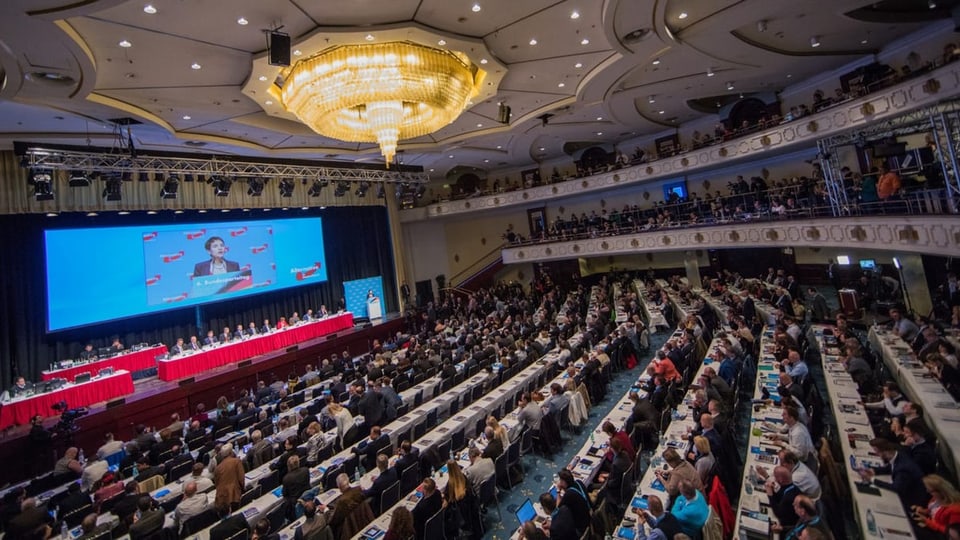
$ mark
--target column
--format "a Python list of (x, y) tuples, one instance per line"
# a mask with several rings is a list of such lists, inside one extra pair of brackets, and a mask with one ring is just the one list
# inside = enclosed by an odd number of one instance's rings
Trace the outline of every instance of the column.
[(921, 255), (911, 254), (899, 254), (897, 258), (900, 264), (901, 286), (903, 290), (905, 303), (915, 314), (928, 314), (932, 309), (932, 298), (927, 283)]

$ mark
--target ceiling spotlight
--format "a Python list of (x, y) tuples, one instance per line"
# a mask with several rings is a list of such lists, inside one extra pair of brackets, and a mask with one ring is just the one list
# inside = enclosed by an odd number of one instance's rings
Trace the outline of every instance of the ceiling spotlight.
[(54, 199), (54, 195), (52, 187), (53, 173), (49, 170), (33, 170), (29, 177), (29, 183), (33, 185), (34, 189), (34, 196), (36, 201), (49, 201)]
[(102, 196), (106, 201), (113, 202), (121, 201), (122, 195), (121, 191), (122, 181), (120, 178), (114, 176), (106, 179), (106, 185), (102, 191)]
[(768, 22), (765, 20), (761, 20), (757, 22), (757, 28), (758, 32), (765, 32), (768, 28)]
[(500, 150), (498, 149), (502, 149), (502, 145), (498, 145), (497, 144), (496, 149)]
[(132, 47), (132, 43), (125, 39), (119, 42), (118, 45), (123, 48), (128, 48)]
[(213, 181), (215, 196), (222, 197), (227, 197), (229, 193), (232, 186), (232, 181), (228, 179), (224, 178), (218, 178)]
[(937, 8), (937, 4), (935, 0), (929, 0), (928, 3), (928, 8), (932, 10)]
[(450, 159), (453, 159), (455, 156), (451, 154), (452, 155), (448, 155), (449, 160)]
[(579, 62), (578, 62), (573, 66), (578, 69), (583, 67), (583, 64)]
[(385, 185), (381, 182), (378, 186), (377, 194), (377, 198), (380, 199), (384, 199), (386, 198)]
[(441, 46), (445, 46), (447, 42), (443, 39), (441, 39), (438, 41), (438, 45)]
[(361, 181), (358, 186), (354, 193), (358, 197), (362, 198), (365, 197), (370, 187), (370, 183), (366, 181)]
[(539, 151), (543, 152), (544, 150), (545, 152), (545, 147), (539, 147)]
[(291, 179), (285, 178), (280, 180), (279, 187), (280, 197), (284, 198), (288, 198), (292, 197), (295, 185), (295, 182)]
[(529, 45), (533, 46), (537, 45), (538, 42), (537, 41), (535, 38), (533, 38), (529, 41)]
[(658, 114), (662, 115), (665, 114), (665, 110), (660, 110), (659, 109)]
[(241, 17), (237, 19), (237, 24), (243, 26), (247, 25), (249, 23), (248, 20), (243, 17)]
[(599, 116), (595, 119), (598, 121), (602, 121), (603, 119), (603, 117), (601, 116)]
[(368, 41), (372, 41), (376, 38), (371, 34), (367, 34), (365, 37), (365, 40)]
[(481, 123), (479, 123), (475, 126), (478, 128), (482, 128), (483, 126), (483, 124)]
[(655, 96), (654, 95), (650, 95), (648, 99), (648, 103), (652, 104), (656, 102)]
[(565, 87), (565, 83), (562, 82), (558, 84), (558, 87), (561, 88)]
[(734, 90), (734, 86), (733, 82), (727, 82), (726, 87), (728, 91), (730, 91)]
[(191, 120), (192, 117), (188, 115), (184, 115), (182, 118), (184, 119), (182, 120)]
[(247, 195), (253, 197), (258, 197), (262, 196), (263, 191), (265, 182), (262, 178), (250, 178), (247, 182), (248, 186)]
[(819, 38), (818, 36), (814, 36), (810, 38), (810, 46), (814, 48), (819, 47), (821, 43), (820, 44)]
[(868, 40), (866, 39), (862, 39), (860, 43), (863, 45), (866, 45), (868, 42)]
[(659, 58), (655, 58), (652, 62), (653, 65), (658, 65), (660, 64), (660, 60)]
[(299, 49), (295, 49), (292, 54), (295, 56), (300, 56), (303, 54), (301, 50)]
[(143, 11), (148, 14), (157, 14), (157, 10), (152, 4), (148, 4), (144, 6)]
[(476, 13), (476, 12), (480, 12), (482, 8), (481, 7), (478, 3), (474, 3), (471, 9), (471, 10)]
[(313, 197), (317, 197), (321, 195), (322, 189), (328, 185), (328, 181), (324, 180), (315, 180), (311, 186), (308, 191), (308, 196)]
[(179, 179), (174, 175), (172, 175), (166, 179), (160, 193), (160, 199), (176, 199), (178, 195)]
[(266, 100), (265, 103), (265, 105), (269, 105), (267, 106), (273, 105), (273, 101), (271, 100)]
[(571, 19), (575, 20), (580, 18), (580, 13), (576, 10), (575, 10), (571, 12), (570, 17)]
[(258, 79), (259, 81), (264, 82), (268, 80), (269, 79), (265, 76), (260, 76)]
[(91, 182), (90, 178), (85, 171), (75, 170), (77, 171), (71, 171), (68, 182), (69, 187), (88, 187)]
[(490, 160), (488, 159), (484, 159), (484, 163), (489, 163)]
[(581, 40), (580, 44), (583, 45), (587, 45), (590, 43), (589, 39), (585, 38)]
[(709, 77), (713, 77), (715, 74), (712, 69), (713, 68), (708, 68), (706, 75)]
[(684, 12), (682, 12), (678, 15), (678, 19), (682, 20), (687, 18), (688, 17), (688, 13)]
[(598, 136), (602, 136), (603, 134), (603, 132), (596, 132), (597, 137)]
[(202, 66), (198, 63), (195, 62), (191, 64), (191, 69), (195, 70), (199, 70), (202, 69)]
[(488, 60), (485, 58), (484, 58), (480, 60), (480, 62), (483, 66), (484, 65), (488, 63)]

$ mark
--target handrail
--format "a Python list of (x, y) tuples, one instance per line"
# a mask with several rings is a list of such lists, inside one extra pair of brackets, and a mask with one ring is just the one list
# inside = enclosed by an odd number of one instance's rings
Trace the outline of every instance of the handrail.
[[(470, 276), (477, 274), (491, 265), (496, 262), (497, 259), (501, 258), (501, 251), (509, 244), (506, 242), (502, 242), (483, 255), (473, 263), (462, 270), (449, 279), (448, 282), (452, 284), (465, 275)], [(473, 269), (479, 265), (476, 270)]]

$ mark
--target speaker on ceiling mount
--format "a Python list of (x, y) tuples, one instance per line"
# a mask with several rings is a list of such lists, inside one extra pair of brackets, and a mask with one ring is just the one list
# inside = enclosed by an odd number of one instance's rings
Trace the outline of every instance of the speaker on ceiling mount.
[(291, 59), (291, 43), (289, 34), (276, 31), (269, 32), (269, 64), (276, 66), (289, 66)]

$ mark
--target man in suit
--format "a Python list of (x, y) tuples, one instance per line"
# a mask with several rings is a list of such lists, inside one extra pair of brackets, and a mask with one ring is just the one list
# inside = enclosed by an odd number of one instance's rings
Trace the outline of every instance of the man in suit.
[(741, 309), (743, 318), (749, 323), (754, 321), (756, 317), (756, 313), (755, 302), (751, 294), (747, 294), (742, 303)]
[(902, 428), (903, 444), (905, 450), (925, 475), (934, 474), (936, 471), (937, 458), (934, 444), (929, 439), (928, 430), (922, 418), (915, 418), (905, 423)]
[(337, 475), (336, 482), (341, 495), (336, 500), (335, 506), (332, 511), (322, 504), (319, 506), (320, 511), (325, 512), (328, 522), (335, 532), (334, 537), (339, 538), (341, 529), (347, 518), (351, 514), (365, 501), (362, 491), (359, 487), (351, 487), (349, 477), (344, 473)]
[(235, 340), (239, 340), (244, 338), (245, 334), (242, 324), (238, 324), (235, 329), (233, 333), (233, 339)]
[(118, 501), (112, 506), (111, 513), (117, 516), (121, 522), (127, 521), (137, 510), (137, 504), (139, 500), (139, 485), (135, 478), (128, 481), (124, 488), (124, 493)]
[(658, 432), (659, 413), (649, 400), (645, 397), (641, 398), (637, 392), (630, 392), (628, 397), (634, 403), (631, 414), (626, 423), (625, 429), (630, 433), (636, 430), (640, 440), (632, 441), (635, 444), (639, 443), (643, 446), (652, 439), (653, 435)]
[(229, 505), (223, 504), (221, 505), (217, 504), (216, 509), (221, 521), (210, 529), (209, 536), (211, 540), (225, 540), (242, 531), (249, 531), (249, 527), (245, 517), (240, 513), (232, 515)]
[(397, 471), (389, 466), (389, 457), (385, 454), (379, 454), (376, 458), (376, 466), (378, 473), (370, 488), (362, 492), (364, 496), (374, 501), (374, 508), (378, 507), (379, 501), (382, 493), (390, 486), (399, 481), (399, 477)]
[(270, 323), (269, 319), (264, 319), (263, 323), (260, 329), (260, 333), (265, 334), (270, 333), (273, 329)]
[(194, 351), (198, 351), (202, 349), (202, 345), (195, 334), (194, 336), (191, 336), (190, 341), (186, 346), (187, 350)]
[(138, 499), (137, 508), (137, 512), (134, 516), (134, 522), (129, 528), (129, 533), (131, 540), (137, 540), (149, 537), (163, 528), (165, 517), (164, 510), (153, 507), (153, 499), (148, 495), (143, 495)]
[(394, 465), (398, 477), (409, 467), (419, 463), (419, 449), (412, 446), (409, 440), (402, 440), (398, 448), (398, 457)]
[(361, 464), (365, 470), (372, 470), (376, 463), (377, 454), (389, 448), (390, 442), (389, 436), (382, 435), (380, 426), (375, 425), (371, 429), (368, 437), (351, 450), (358, 456)]
[[(928, 498), (925, 487), (922, 481), (923, 472), (910, 456), (898, 446), (886, 439), (876, 438), (869, 442), (873, 451), (880, 456), (885, 465), (873, 468), (865, 468), (858, 471), (864, 480), (873, 482), (876, 486), (894, 491), (899, 495), (901, 501), (907, 509), (915, 505), (925, 507)], [(892, 474), (892, 482), (881, 481), (874, 478), (876, 474)]]
[(378, 393), (368, 388), (360, 397), (357, 403), (358, 414), (364, 417), (364, 426), (378, 426), (384, 418), (385, 408), (383, 397)]
[(213, 330), (208, 330), (207, 334), (202, 343), (206, 346), (212, 346), (218, 344), (219, 342)]
[(253, 469), (258, 467), (272, 460), (274, 456), (272, 443), (264, 439), (261, 430), (254, 430), (251, 434), (251, 438), (252, 446), (245, 456), (248, 468)]
[(829, 320), (830, 316), (830, 311), (825, 298), (815, 287), (810, 287), (806, 290), (809, 296), (811, 319), (812, 322), (825, 322)]
[(287, 503), (289, 516), (295, 518), (294, 511), (298, 500), (304, 492), (310, 488), (310, 482), (309, 469), (305, 467), (301, 467), (299, 455), (293, 455), (288, 458), (287, 467), (288, 472), (282, 477), (282, 494)]
[(439, 491), (437, 490), (435, 481), (431, 477), (427, 477), (423, 482), (423, 495), (411, 512), (413, 516), (415, 534), (417, 538), (423, 538), (424, 534), (426, 521), (432, 517), (441, 510), (443, 503), (443, 499)]
[(58, 516), (62, 518), (68, 514), (85, 507), (90, 507), (91, 503), (90, 495), (82, 492), (80, 484), (76, 482), (72, 482), (68, 488), (68, 495), (58, 503)]
[(175, 345), (172, 346), (169, 351), (171, 355), (178, 355), (183, 353), (186, 349), (185, 343), (183, 338), (178, 338)]
[(226, 505), (234, 509), (238, 507), (245, 487), (245, 481), (243, 465), (235, 455), (232, 445), (228, 443), (221, 449), (220, 458), (214, 473), (214, 483), (216, 487), (215, 505)]
[(765, 484), (765, 490), (770, 501), (771, 507), (781, 527), (786, 531), (794, 527), (799, 519), (793, 504), (795, 498), (801, 493), (798, 487), (793, 483), (791, 470), (783, 466), (774, 467), (773, 475)]
[(229, 327), (224, 327), (222, 333), (218, 337), (219, 343), (226, 343), (230, 342), (233, 338), (232, 334), (230, 331)]
[(486, 446), (481, 454), (483, 458), (488, 458), (495, 461), (499, 456), (503, 454), (504, 450), (503, 444), (499, 437), (497, 437), (492, 427), (488, 426), (484, 430), (484, 435), (487, 441)]
[(548, 514), (550, 518), (546, 527), (549, 532), (549, 536), (550, 540), (578, 540), (579, 537), (575, 527), (572, 514), (569, 507), (558, 507), (556, 499), (549, 492), (541, 494), (539, 501), (544, 512)]

